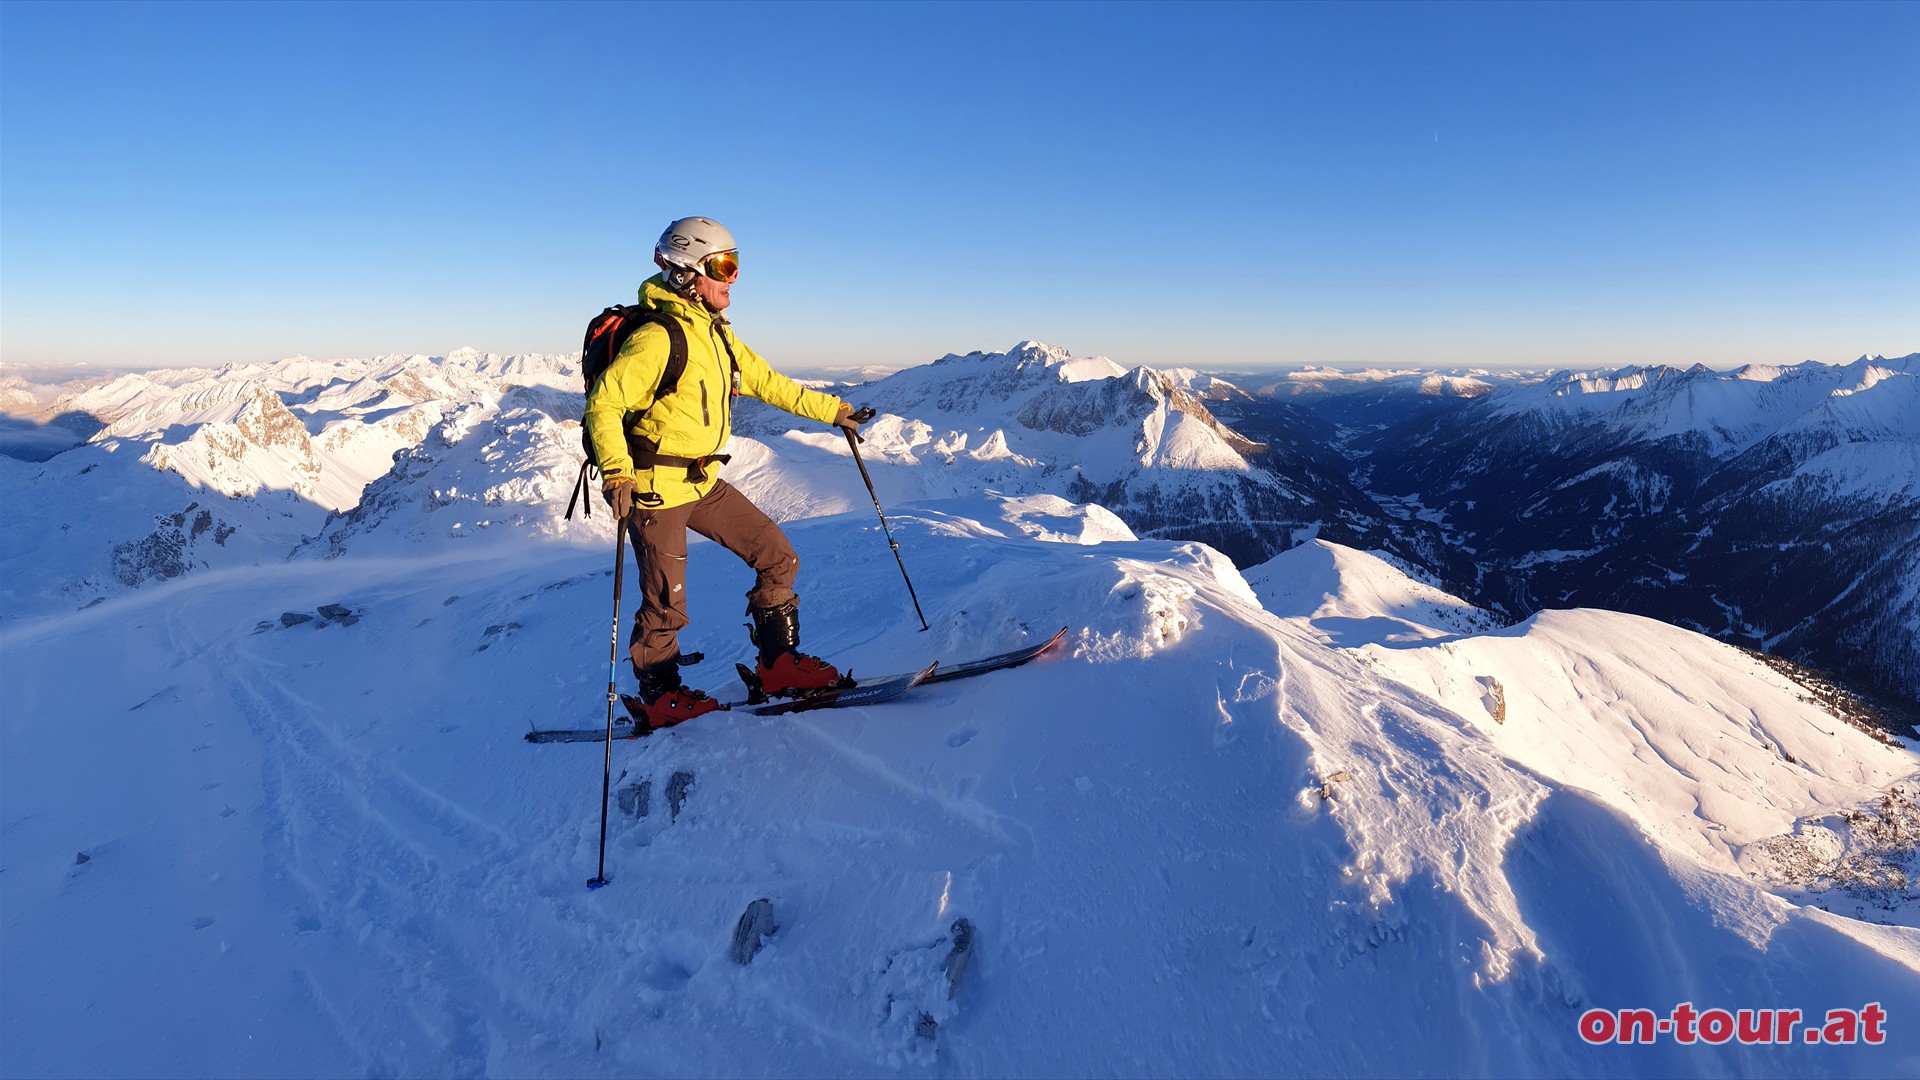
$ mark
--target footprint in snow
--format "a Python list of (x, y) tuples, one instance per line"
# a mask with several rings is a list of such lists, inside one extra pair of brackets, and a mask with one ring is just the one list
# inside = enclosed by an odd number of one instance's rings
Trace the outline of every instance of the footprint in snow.
[(687, 967), (668, 959), (656, 957), (647, 961), (641, 966), (639, 974), (642, 982), (656, 990), (667, 992), (682, 991), (695, 973)]
[(655, 785), (650, 777), (618, 788), (616, 792), (617, 804), (622, 814), (636, 820), (640, 824), (629, 842), (642, 847), (649, 846), (662, 830), (676, 823), (696, 780), (692, 772), (677, 770), (670, 775), (664, 787), (666, 817), (662, 820), (652, 799)]
[(695, 778), (691, 772), (683, 771), (675, 771), (668, 780), (665, 793), (670, 809), (670, 821), (675, 823), (684, 805), (687, 795), (693, 786)]
[(194, 919), (192, 923), (192, 928), (197, 931), (206, 929), (214, 924), (216, 920), (212, 917), (206, 916), (201, 916)]
[(876, 962), (874, 983), (879, 1001), (878, 1040), (889, 1056), (899, 1054), (919, 1064), (931, 1063), (940, 1028), (959, 1014), (954, 1000), (975, 949), (976, 927), (964, 916), (951, 923), (946, 933), (928, 945), (900, 950)]
[(951, 748), (958, 748), (967, 744), (977, 735), (977, 730), (972, 728), (962, 728), (950, 734), (945, 743)]

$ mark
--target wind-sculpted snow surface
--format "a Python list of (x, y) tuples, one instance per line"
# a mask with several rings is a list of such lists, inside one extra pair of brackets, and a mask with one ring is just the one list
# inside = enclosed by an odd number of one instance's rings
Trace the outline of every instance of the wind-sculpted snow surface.
[[(1913, 1073), (1919, 1054), (1920, 940), (1911, 897), (1894, 890), (1855, 910), (1772, 877), (1753, 850), (1914, 782), (1915, 757), (1827, 718), (1755, 660), (1689, 632), (1607, 613), (1566, 611), (1507, 628), (1369, 554), (1312, 544), (1244, 576), (1204, 545), (1135, 539), (1109, 513), (1047, 496), (972, 496), (894, 507), (890, 517), (932, 629), (922, 634), (869, 508), (793, 523), (808, 646), (869, 675), (1001, 651), (1069, 627), (1068, 647), (1029, 666), (859, 709), (774, 718), (719, 714), (616, 748), (607, 888), (589, 892), (599, 825), (599, 747), (525, 745), (525, 727), (593, 725), (602, 714), (610, 571), (605, 534), (548, 535), (532, 522), (455, 541), (439, 528), (345, 531), (339, 555), (186, 576), (74, 612), (0, 626), (9, 671), (0, 813), (5, 832), (0, 1030), (10, 1075), (1091, 1075), (1867, 1075)], [(1891, 1017), (1884, 1046), (1586, 1045), (1575, 1025), (1589, 1007), (1668, 1009), (1689, 1000), (1701, 1009), (1883, 1007)], [(737, 616), (749, 573), (713, 544), (695, 543), (689, 561), (691, 681), (721, 691), (748, 649)], [(444, 484), (446, 463), (537, 451), (546, 414), (476, 405), (429, 438), (421, 489)], [(741, 913), (764, 896), (777, 927), (745, 966), (732, 957)], [(957, 977), (951, 956), (964, 918), (972, 947)]]

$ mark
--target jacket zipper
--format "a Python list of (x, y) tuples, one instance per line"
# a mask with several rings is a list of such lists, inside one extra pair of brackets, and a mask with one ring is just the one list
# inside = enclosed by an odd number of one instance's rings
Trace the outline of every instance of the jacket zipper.
[[(726, 340), (724, 327), (716, 323), (709, 323), (710, 334), (718, 336), (721, 347), (728, 359), (728, 363), (722, 364), (719, 359), (720, 353), (715, 353), (716, 364), (721, 364), (721, 374), (726, 385), (731, 386), (731, 370), (737, 363), (730, 345)], [(721, 403), (723, 420), (720, 438), (712, 453), (717, 454), (724, 448), (730, 424), (730, 393), (722, 395)], [(703, 384), (703, 406), (704, 404), (704, 382)]]

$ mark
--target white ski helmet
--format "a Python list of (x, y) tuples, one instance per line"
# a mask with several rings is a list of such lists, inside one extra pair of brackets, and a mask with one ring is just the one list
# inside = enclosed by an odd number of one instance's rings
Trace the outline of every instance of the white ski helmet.
[(655, 249), (657, 257), (673, 268), (684, 271), (701, 272), (703, 263), (712, 255), (738, 250), (731, 232), (717, 222), (705, 217), (686, 217), (672, 222), (660, 236)]

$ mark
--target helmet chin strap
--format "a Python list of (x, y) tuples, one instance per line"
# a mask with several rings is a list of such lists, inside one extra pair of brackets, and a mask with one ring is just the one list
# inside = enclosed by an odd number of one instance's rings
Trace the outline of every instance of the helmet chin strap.
[(663, 279), (669, 288), (686, 299), (695, 302), (717, 317), (721, 314), (699, 296), (696, 286), (697, 271), (685, 269), (669, 263), (656, 254), (656, 264), (663, 269)]
[(662, 256), (655, 254), (654, 262), (663, 272), (663, 280), (671, 290), (688, 299), (698, 300), (694, 288), (695, 271), (683, 268), (667, 262)]

